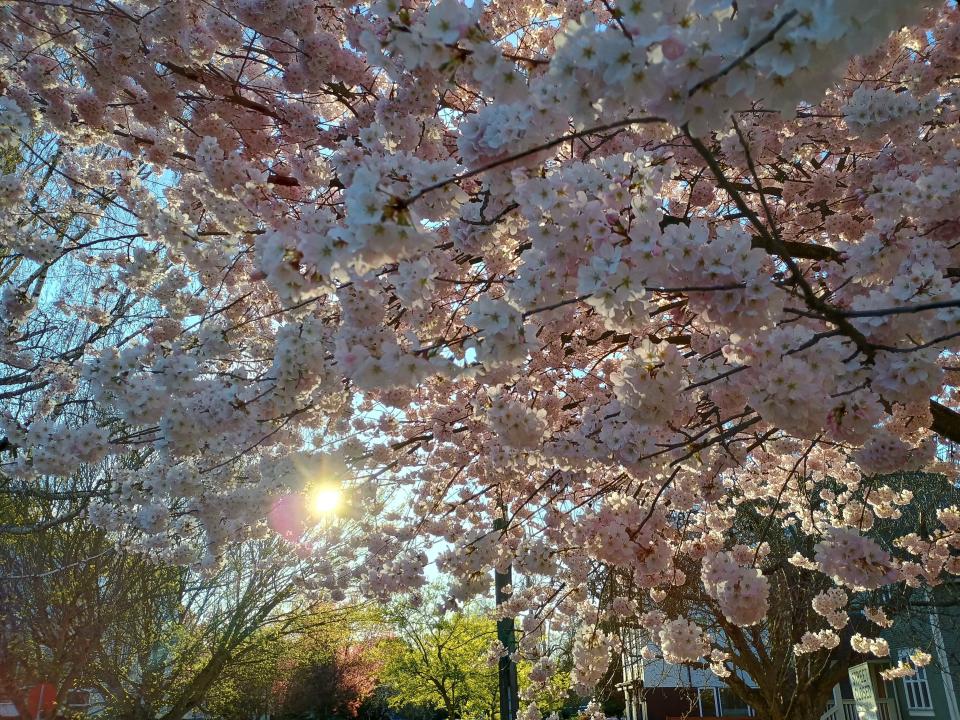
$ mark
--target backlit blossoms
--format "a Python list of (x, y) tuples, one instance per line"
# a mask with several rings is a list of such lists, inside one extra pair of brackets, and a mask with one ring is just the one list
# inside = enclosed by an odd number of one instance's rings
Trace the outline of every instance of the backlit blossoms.
[[(960, 113), (957, 101), (960, 13), (954, 3), (886, 0), (431, 2), (318, 3), (313, 0), (131, 0), (120, 6), (79, 0), (69, 3), (6, 2), (0, 8), (0, 383), (0, 492), (27, 494), (63, 484), (64, 515), (80, 514), (159, 561), (213, 570), (230, 544), (278, 534), (296, 556), (322, 569), (310, 592), (339, 600), (355, 588), (380, 600), (421, 590), (438, 571), (450, 583), (445, 610), (490, 594), (494, 570), (516, 573), (499, 617), (519, 617), (516, 656), (532, 664), (542, 685), (559, 665), (542, 656), (546, 624), (573, 637), (573, 683), (585, 694), (608, 673), (619, 627), (643, 627), (646, 655), (732, 672), (729, 648), (677, 603), (693, 595), (716, 611), (717, 623), (761, 634), (786, 589), (816, 588), (801, 601), (812, 625), (790, 634), (789, 652), (827, 654), (839, 648), (883, 655), (883, 643), (866, 631), (850, 639), (858, 596), (901, 583), (920, 592), (960, 573), (960, 513), (948, 493), (915, 491), (904, 472), (950, 489), (956, 470), (942, 450), (960, 438), (957, 385), (960, 309)], [(330, 485), (344, 497), (335, 520), (308, 512), (310, 493)], [(867, 627), (885, 628), (897, 610), (871, 596)]]

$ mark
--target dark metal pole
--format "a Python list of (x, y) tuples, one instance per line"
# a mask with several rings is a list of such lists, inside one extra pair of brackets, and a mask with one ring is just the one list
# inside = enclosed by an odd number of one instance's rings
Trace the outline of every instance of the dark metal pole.
[[(500, 720), (516, 720), (518, 709), (518, 686), (516, 666), (510, 655), (516, 651), (516, 643), (514, 617), (498, 619), (497, 630), (498, 639), (508, 652), (507, 656), (500, 658), (498, 667)], [(507, 586), (512, 584), (512, 567), (508, 566), (504, 573), (494, 570), (495, 590), (495, 601), (498, 608), (510, 597), (504, 593), (503, 589)], [(502, 514), (496, 521), (494, 526), (496, 530), (502, 531), (506, 529), (506, 522)]]

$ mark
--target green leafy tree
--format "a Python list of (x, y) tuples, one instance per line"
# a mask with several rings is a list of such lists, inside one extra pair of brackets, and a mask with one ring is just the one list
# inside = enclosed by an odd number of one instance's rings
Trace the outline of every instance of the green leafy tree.
[(247, 642), (247, 652), (226, 666), (222, 674), (210, 689), (201, 705), (201, 709), (214, 717), (226, 720), (255, 720), (275, 712), (279, 704), (277, 690), (284, 680), (291, 661), (299, 650), (295, 641), (271, 628), (256, 631)]
[(473, 612), (438, 614), (406, 604), (398, 604), (386, 609), (385, 618), (394, 635), (381, 641), (379, 649), (383, 664), (380, 680), (393, 690), (388, 703), (395, 708), (414, 706), (433, 708), (444, 711), (448, 718), (495, 718), (498, 712), (498, 688), (497, 669), (484, 662), (491, 642), (496, 639), (496, 626), (488, 617)]
[[(94, 527), (82, 516), (67, 518), (58, 515), (57, 500), (32, 496), (0, 496), (0, 595), (0, 693), (22, 704), (23, 688), (43, 681), (54, 685), (59, 706), (72, 689), (87, 688), (97, 691), (105, 703), (100, 717), (130, 720), (178, 720), (194, 708), (203, 707), (216, 687), (220, 689), (220, 704), (227, 706), (229, 679), (234, 683), (237, 706), (262, 707), (271, 694), (276, 662), (288, 639), (305, 636), (317, 624), (336, 620), (312, 609), (300, 592), (301, 575), (310, 569), (289, 560), (289, 547), (280, 539), (252, 541), (230, 548), (221, 569), (210, 575), (151, 561), (142, 554), (123, 550), (121, 537)], [(40, 527), (43, 517), (57, 517), (58, 521)], [(247, 718), (255, 715), (223, 713), (225, 717)]]
[(255, 667), (262, 662), (265, 641), (280, 642), (283, 638), (296, 637), (309, 630), (308, 618), (319, 618), (299, 594), (300, 577), (298, 567), (286, 561), (290, 550), (284, 541), (274, 538), (237, 545), (228, 552), (222, 569), (211, 576), (186, 575), (178, 590), (178, 603), (173, 614), (154, 616), (152, 626), (146, 624), (141, 636), (134, 640), (129, 653), (114, 653), (103, 658), (99, 687), (107, 699), (109, 711), (119, 717), (155, 720), (180, 720), (189, 710), (203, 706), (211, 692), (232, 668), (249, 664)]
[[(438, 612), (439, 592), (435, 589), (424, 601), (415, 605), (400, 601), (382, 610), (382, 622), (387, 631), (379, 643), (378, 654), (382, 666), (379, 676), (388, 705), (408, 717), (430, 717), (430, 712), (440, 712), (448, 718), (463, 718), (467, 720), (494, 720), (499, 717), (499, 687), (497, 665), (486, 662), (492, 643), (497, 640), (496, 622), (482, 607), (469, 607), (461, 612)], [(559, 670), (546, 686), (536, 692), (535, 699), (541, 711), (570, 714), (578, 702), (569, 692), (569, 648), (557, 648)], [(520, 694), (525, 694), (531, 684), (529, 677), (533, 664), (521, 658), (517, 667)]]

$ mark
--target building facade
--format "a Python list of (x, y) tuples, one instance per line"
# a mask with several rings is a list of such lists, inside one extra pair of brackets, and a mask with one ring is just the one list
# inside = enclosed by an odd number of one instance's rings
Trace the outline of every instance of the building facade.
[[(908, 623), (898, 623), (885, 634), (890, 646), (890, 659), (865, 661), (849, 667), (848, 677), (834, 687), (833, 695), (820, 720), (960, 720), (960, 624), (951, 612), (949, 619), (937, 610), (928, 610)], [(660, 659), (645, 660), (642, 655), (645, 644), (643, 631), (626, 629), (623, 633), (623, 678), (619, 686), (625, 696), (627, 720), (670, 720), (676, 718), (751, 718), (756, 713), (738, 698), (723, 680), (708, 670), (670, 664)], [(911, 677), (888, 681), (881, 678), (881, 672), (902, 659), (909, 661), (909, 656), (919, 647), (934, 656), (932, 662)], [(742, 672), (739, 676), (750, 686), (756, 685)]]

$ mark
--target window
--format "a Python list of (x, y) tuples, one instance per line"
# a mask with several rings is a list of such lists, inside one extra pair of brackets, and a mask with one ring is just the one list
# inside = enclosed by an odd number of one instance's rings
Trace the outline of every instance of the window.
[(643, 639), (638, 629), (630, 628), (624, 628), (622, 633), (623, 653), (622, 652), (624, 682), (628, 683), (642, 678), (643, 674), (643, 661), (642, 652), (644, 645)]
[[(903, 678), (908, 710), (929, 710), (933, 709), (925, 667), (914, 667), (916, 675)], [(910, 658), (912, 650), (902, 649), (899, 654), (900, 659), (912, 665)]]
[(716, 717), (720, 716), (719, 705), (716, 688), (698, 688), (698, 694), (699, 708), (701, 717)]
[(691, 696), (691, 711), (698, 711), (701, 718), (724, 717), (746, 717), (753, 716), (753, 710), (737, 697), (729, 687), (700, 687), (692, 689), (696, 694)]
[(721, 711), (721, 715), (725, 717), (745, 717), (753, 715), (752, 710), (748, 705), (738, 698), (736, 694), (728, 687), (718, 688)]
[(739, 699), (729, 687), (695, 687), (690, 689), (690, 711), (692, 715), (698, 715), (703, 718), (739, 718), (752, 717), (754, 713), (753, 709)]
[(66, 697), (66, 703), (67, 707), (75, 709), (86, 709), (90, 704), (90, 692), (86, 690), (69, 690)]

